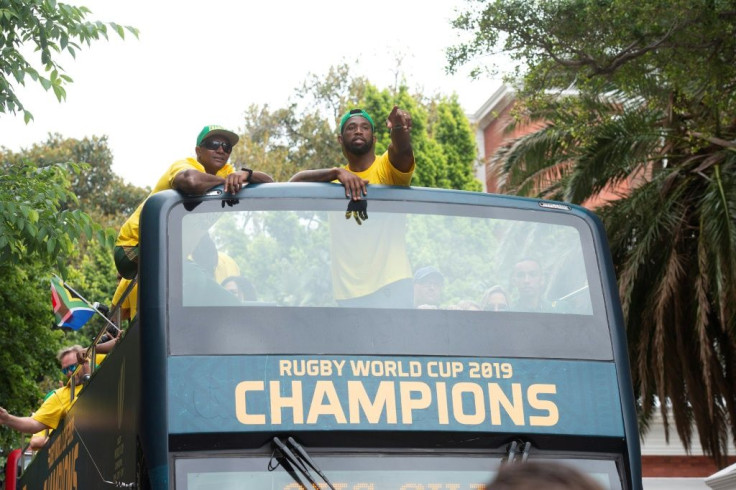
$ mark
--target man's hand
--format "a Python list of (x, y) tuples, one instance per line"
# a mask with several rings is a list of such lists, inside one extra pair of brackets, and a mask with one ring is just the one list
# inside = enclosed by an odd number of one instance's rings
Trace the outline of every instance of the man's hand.
[(0, 407), (0, 425), (5, 425), (5, 424), (11, 415), (7, 412), (7, 410), (2, 407)]
[(346, 197), (350, 198), (354, 201), (359, 201), (363, 196), (367, 195), (367, 186), (369, 181), (358, 176), (342, 168), (337, 168), (337, 180), (344, 185), (346, 193)]
[(355, 201), (356, 200), (351, 200), (348, 205), (346, 213), (346, 219), (354, 218), (358, 225), (362, 225), (362, 221), (368, 220), (367, 209), (367, 201), (363, 200)]
[(249, 184), (248, 180), (251, 175), (251, 172), (243, 171), (237, 171), (228, 175), (225, 179), (224, 190), (226, 192), (234, 194), (241, 190), (241, 189)]
[(395, 131), (402, 131), (408, 133), (411, 129), (411, 125), (412, 123), (410, 114), (406, 111), (398, 108), (398, 106), (394, 106), (387, 120), (387, 126), (391, 134), (393, 135)]
[(394, 167), (401, 172), (408, 172), (413, 168), (414, 162), (414, 156), (411, 141), (411, 117), (409, 113), (394, 106), (387, 120), (387, 127), (389, 128), (391, 140), (388, 149), (389, 160)]

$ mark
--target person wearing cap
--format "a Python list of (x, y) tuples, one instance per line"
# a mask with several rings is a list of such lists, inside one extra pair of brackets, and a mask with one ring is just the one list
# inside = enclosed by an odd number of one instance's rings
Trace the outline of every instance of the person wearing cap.
[(290, 182), (340, 182), (345, 188), (346, 197), (351, 199), (347, 214), (333, 213), (329, 215), (332, 258), (332, 281), (334, 297), (338, 305), (348, 307), (413, 308), (412, 270), (406, 253), (405, 232), (405, 216), (400, 213), (393, 214), (383, 213), (369, 219), (366, 211), (355, 221), (360, 225), (358, 230), (352, 220), (346, 221), (350, 214), (351, 205), (362, 204), (365, 211), (365, 201), (360, 201), (367, 193), (367, 184), (409, 186), (415, 167), (415, 163), (410, 134), (411, 118), (407, 112), (394, 106), (386, 121), (391, 139), (388, 150), (380, 156), (375, 156), (375, 124), (370, 115), (362, 109), (354, 109), (345, 113), (340, 120), (338, 140), (348, 163), (340, 167), (301, 171), (291, 177)]
[[(195, 149), (196, 159), (190, 157), (173, 163), (157, 182), (148, 197), (163, 190), (174, 189), (188, 195), (201, 195), (213, 187), (223, 184), (225, 192), (235, 193), (250, 183), (274, 182), (272, 178), (267, 174), (246, 168), (237, 171), (228, 161), (232, 149), (239, 139), (237, 134), (218, 125), (209, 125), (204, 127), (197, 137)], [(132, 279), (136, 276), (138, 264), (139, 218), (145, 199), (122, 226), (116, 241), (114, 251), (115, 264), (121, 276), (126, 279)]]
[(348, 198), (359, 200), (367, 194), (367, 184), (381, 184), (405, 186), (410, 185), (415, 166), (413, 150), (411, 143), (411, 117), (408, 112), (394, 106), (387, 119), (386, 124), (390, 133), (391, 141), (387, 151), (377, 158), (375, 154), (375, 125), (370, 115), (362, 109), (354, 109), (345, 113), (340, 120), (338, 139), (347, 162), (347, 165), (330, 168), (300, 171), (291, 177), (290, 181), (329, 182), (337, 181), (343, 184)]
[(414, 279), (414, 307), (422, 309), (435, 309), (439, 307), (442, 298), (442, 294), (444, 283), (444, 277), (438, 269), (432, 266), (427, 266), (419, 269), (415, 272)]

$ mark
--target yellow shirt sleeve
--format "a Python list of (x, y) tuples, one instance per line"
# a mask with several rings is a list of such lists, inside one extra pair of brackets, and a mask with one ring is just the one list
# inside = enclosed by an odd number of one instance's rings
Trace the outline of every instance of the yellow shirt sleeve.
[(71, 401), (71, 389), (68, 385), (54, 391), (52, 395), (47, 398), (41, 406), (32, 416), (33, 419), (43, 424), (52, 429), (56, 429), (62, 417), (64, 417), (78, 397), (79, 393), (82, 389), (82, 385), (75, 386), (75, 395), (74, 402)]
[[(173, 181), (177, 174), (185, 170), (193, 169), (205, 173), (204, 167), (194, 158), (188, 158), (173, 163), (161, 177), (147, 198), (156, 193), (173, 188)], [(139, 242), (139, 228), (140, 214), (145, 200), (136, 209), (126, 222), (122, 226), (115, 244), (117, 246), (137, 246)], [(234, 168), (228, 163), (223, 166), (216, 174), (223, 178), (235, 171)]]
[[(390, 162), (388, 152), (386, 152), (375, 159), (373, 163), (369, 168), (362, 172), (351, 172), (364, 179), (368, 180), (370, 184), (379, 184), (405, 186), (409, 186), (415, 169), (414, 163), (408, 172), (402, 172), (395, 168)], [(344, 167), (349, 170), (348, 166)]]

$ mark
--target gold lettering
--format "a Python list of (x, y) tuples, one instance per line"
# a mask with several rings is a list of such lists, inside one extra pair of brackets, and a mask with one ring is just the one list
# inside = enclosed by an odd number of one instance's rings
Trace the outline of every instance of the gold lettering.
[(302, 381), (291, 381), (292, 391), (292, 396), (280, 396), (280, 381), (269, 381), (270, 392), (271, 418), (271, 424), (281, 424), (282, 418), (281, 410), (284, 408), (291, 408), (293, 411), (293, 424), (304, 424), (302, 390)]
[[(431, 402), (431, 394), (428, 384), (421, 382), (400, 382), (400, 394), (402, 414), (402, 423), (411, 424), (413, 420), (412, 414), (412, 410), (417, 409), (423, 409), (428, 407)], [(419, 393), (419, 398), (413, 399), (411, 393)]]
[[(452, 388), (452, 394), (453, 412), (455, 420), (461, 424), (472, 425), (476, 425), (481, 424), (485, 420), (484, 395), (480, 386), (474, 383), (464, 382), (455, 384)], [(463, 393), (468, 393), (473, 396), (474, 408), (474, 414), (468, 414), (464, 413), (463, 404)]]
[(279, 372), (280, 376), (292, 376), (291, 367), (291, 363), (289, 360), (281, 359), (279, 362)]
[[(72, 469), (76, 468), (79, 452), (79, 445), (75, 443), (73, 451), (73, 460)], [(80, 488), (78, 486), (77, 474), (76, 471), (73, 471), (73, 484), (72, 488), (76, 490), (76, 489)]]
[(321, 360), (320, 363), (320, 371), (323, 376), (331, 376), (332, 374), (332, 365), (331, 361), (327, 360)]
[(449, 424), (449, 418), (446, 387), (446, 382), (436, 382), (436, 391), (438, 415), (438, 422), (443, 425)]
[(266, 423), (266, 418), (265, 414), (249, 414), (247, 411), (247, 392), (252, 391), (264, 391), (264, 381), (244, 381), (237, 384), (235, 391), (235, 408), (236, 416), (239, 422), (245, 425), (261, 425)]
[(386, 419), (388, 424), (396, 424), (397, 420), (396, 399), (395, 395), (394, 382), (386, 381), (380, 381), (373, 403), (366, 392), (362, 381), (348, 381), (348, 391), (350, 423), (357, 424), (361, 423), (360, 412), (361, 407), (365, 415), (368, 422), (372, 424), (379, 423), (384, 407), (386, 411)]
[[(333, 384), (332, 381), (318, 381), (315, 386), (315, 390), (312, 398), (312, 402), (309, 411), (307, 421), (308, 424), (315, 424), (320, 415), (330, 415), (334, 416), (337, 423), (344, 424), (347, 422), (344, 412), (340, 404), (340, 401)], [(328, 400), (327, 404), (322, 403), (326, 395)]]
[(525, 425), (521, 385), (518, 383), (512, 383), (513, 404), (508, 398), (501, 388), (497, 383), (488, 383), (490, 415), (491, 413), (491, 423), (494, 425), (501, 425), (501, 405), (502, 405), (514, 424), (521, 426)]
[(528, 402), (531, 407), (540, 410), (547, 410), (547, 416), (529, 416), (529, 422), (531, 426), (552, 426), (557, 424), (559, 420), (558, 406), (552, 401), (537, 398), (539, 394), (556, 394), (556, 385), (548, 384), (534, 384), (529, 387), (527, 391)]

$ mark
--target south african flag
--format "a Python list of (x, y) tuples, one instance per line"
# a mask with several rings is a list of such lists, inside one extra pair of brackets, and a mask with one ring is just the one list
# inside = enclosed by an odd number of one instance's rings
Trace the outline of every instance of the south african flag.
[(66, 286), (63, 280), (57, 277), (51, 277), (51, 297), (53, 309), (56, 319), (56, 326), (63, 329), (78, 330), (92, 317), (95, 312), (84, 299), (80, 297), (77, 293)]

